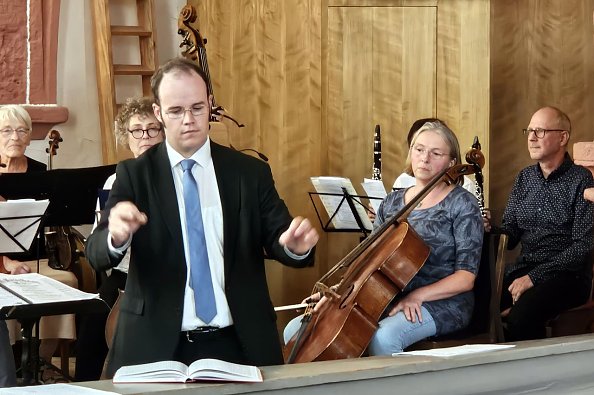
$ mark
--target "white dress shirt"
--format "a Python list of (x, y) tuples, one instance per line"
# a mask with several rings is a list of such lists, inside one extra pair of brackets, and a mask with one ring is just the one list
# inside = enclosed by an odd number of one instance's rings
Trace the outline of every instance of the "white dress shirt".
[(193, 290), (190, 285), (190, 259), (187, 236), (185, 209), (183, 194), (183, 172), (180, 161), (186, 159), (172, 148), (167, 141), (165, 142), (173, 176), (179, 210), (187, 272), (185, 286), (182, 325), (181, 330), (191, 330), (201, 326), (227, 327), (233, 323), (225, 293), (224, 263), (223, 254), (223, 221), (222, 208), (216, 176), (211, 154), (210, 139), (188, 159), (192, 159), (197, 162), (192, 169), (192, 173), (198, 185), (203, 223), (205, 232), (206, 243), (217, 310), (217, 314), (210, 323), (205, 323), (196, 316)]

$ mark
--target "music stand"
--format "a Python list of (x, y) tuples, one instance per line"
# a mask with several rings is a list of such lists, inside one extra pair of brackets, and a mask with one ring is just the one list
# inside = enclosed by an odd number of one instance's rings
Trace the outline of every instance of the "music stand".
[[(369, 210), (361, 201), (361, 199), (372, 199), (366, 196), (356, 195), (349, 194), (345, 187), (341, 187), (343, 193), (313, 192), (308, 192), (322, 229), (326, 232), (361, 232), (362, 234), (361, 239), (365, 239), (372, 229), (365, 226), (364, 221), (361, 217), (356, 205), (360, 205), (367, 213)], [(314, 195), (321, 196), (332, 196), (341, 198), (336, 207), (332, 213), (328, 212), (328, 219), (325, 224), (319, 209), (313, 198)], [(336, 227), (332, 225), (337, 222), (332, 222), (342, 214), (346, 214), (346, 212), (354, 218), (357, 226), (355, 227)]]
[(0, 202), (0, 254), (28, 252), (34, 239), (39, 230), (42, 218), (48, 206), (49, 202), (45, 201), (14, 201), (10, 202)]
[(23, 173), (0, 173), (0, 195), (7, 199), (19, 199), (30, 198), (38, 200), (49, 199), (50, 203), (43, 225), (48, 226), (65, 226), (89, 224), (93, 224), (95, 219), (95, 210), (98, 191), (102, 189), (107, 178), (115, 172), (116, 165), (103, 166), (77, 169), (59, 169), (39, 172)]
[[(109, 309), (106, 303), (102, 299), (93, 299), (51, 303), (14, 305), (12, 306), (3, 306), (0, 310), (0, 320), (16, 319), (21, 324), (22, 344), (21, 368), (23, 384), (27, 385), (39, 383), (39, 369), (40, 365), (39, 354), (38, 324), (41, 317), (46, 316), (67, 314), (90, 313), (103, 313)], [(67, 373), (62, 371), (56, 367), (53, 367), (57, 370), (70, 381), (75, 381)], [(34, 335), (33, 331), (34, 326), (36, 330)]]
[[(44, 226), (64, 226), (88, 224), (93, 224), (95, 219), (95, 210), (98, 191), (102, 189), (107, 178), (115, 172), (115, 165), (75, 169), (59, 169), (39, 172), (23, 173), (0, 173), (0, 195), (7, 199), (33, 199), (40, 200), (49, 199), (49, 204), (46, 214), (42, 219), (40, 229)], [(23, 339), (23, 354), (21, 360), (22, 373), (25, 384), (36, 383), (38, 379), (39, 359), (38, 351), (39, 343), (37, 330), (33, 335), (33, 327), (38, 328), (38, 322), (42, 316), (78, 313), (83, 312), (102, 312), (93, 310), (93, 305), (89, 305), (87, 301), (76, 301), (72, 302), (48, 303), (36, 305), (5, 306), (0, 311), (0, 319), (17, 319), (21, 325), (21, 331)], [(103, 305), (103, 312), (108, 307), (105, 303), (99, 299), (99, 305)], [(70, 379), (66, 373), (60, 372), (66, 377)], [(37, 253), (39, 262), (39, 246)]]

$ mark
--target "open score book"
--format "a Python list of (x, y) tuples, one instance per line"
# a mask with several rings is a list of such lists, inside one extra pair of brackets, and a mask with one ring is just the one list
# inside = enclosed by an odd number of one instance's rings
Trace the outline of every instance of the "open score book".
[(124, 366), (118, 369), (113, 378), (113, 383), (126, 383), (175, 382), (189, 382), (201, 380), (210, 381), (263, 382), (260, 370), (255, 366), (237, 364), (215, 359), (201, 359), (194, 362), (188, 366), (181, 362), (173, 361), (162, 361), (137, 365)]

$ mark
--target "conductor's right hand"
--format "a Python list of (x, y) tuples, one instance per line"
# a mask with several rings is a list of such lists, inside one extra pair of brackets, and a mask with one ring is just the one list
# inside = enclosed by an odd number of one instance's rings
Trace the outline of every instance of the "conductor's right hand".
[(139, 211), (137, 207), (131, 202), (118, 202), (110, 211), (108, 222), (108, 229), (112, 239), (112, 245), (117, 248), (125, 244), (134, 233), (143, 225), (147, 223), (147, 215)]

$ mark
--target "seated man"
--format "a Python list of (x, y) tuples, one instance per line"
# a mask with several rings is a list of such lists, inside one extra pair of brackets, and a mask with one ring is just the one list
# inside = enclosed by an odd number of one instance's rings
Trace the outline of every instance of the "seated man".
[(501, 305), (502, 316), (507, 316), (506, 341), (535, 339), (545, 337), (545, 323), (561, 312), (584, 303), (589, 298), (592, 281), (591, 255), (593, 244), (594, 205), (584, 199), (584, 190), (594, 185), (592, 174), (586, 169), (573, 163), (567, 152), (567, 147), (571, 131), (571, 125), (568, 116), (555, 107), (543, 107), (532, 116), (528, 129), (524, 129), (531, 158), (538, 162), (522, 170), (516, 178), (502, 221), (502, 230), (510, 236), (509, 249), (521, 242), (521, 252), (516, 262), (506, 268)]

